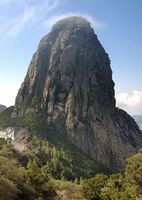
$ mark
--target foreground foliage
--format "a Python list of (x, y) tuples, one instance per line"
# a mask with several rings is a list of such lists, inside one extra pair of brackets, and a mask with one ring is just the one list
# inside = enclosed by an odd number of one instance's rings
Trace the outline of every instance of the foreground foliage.
[[(71, 199), (78, 200), (76, 199), (84, 200), (82, 199), (95, 200), (142, 200), (142, 152), (137, 153), (139, 154), (134, 155), (128, 159), (127, 164), (125, 168), (124, 173), (118, 174), (106, 175), (102, 174), (98, 174), (94, 177), (87, 179), (83, 179), (83, 181), (81, 177), (76, 177), (75, 170), (70, 157), (61, 149), (57, 149), (54, 147), (49, 145), (47, 141), (40, 139), (36, 137), (33, 137), (30, 142), (28, 147), (26, 151), (20, 153), (14, 149), (11, 145), (7, 144), (4, 140), (0, 139), (0, 200), (20, 200), (24, 199), (33, 200), (37, 199), (46, 200), (58, 200)], [(74, 181), (74, 183), (69, 182), (64, 180), (68, 179)], [(61, 180), (54, 180), (59, 179)]]
[[(71, 197), (74, 198), (83, 199), (82, 195), (80, 191), (80, 187), (78, 184), (83, 177), (81, 176), (90, 177), (92, 172), (93, 172), (94, 162), (86, 158), (86, 156), (76, 149), (74, 148), (73, 152), (71, 153), (68, 143), (64, 141), (64, 147), (62, 144), (61, 138), (57, 138), (56, 142), (54, 140), (54, 145), (50, 143), (46, 140), (41, 139), (35, 136), (31, 136), (29, 139), (26, 150), (22, 152), (15, 150), (12, 145), (7, 144), (4, 140), (0, 139), (0, 170), (1, 176), (0, 183), (0, 199), (5, 200), (18, 199), (26, 199), (30, 200), (38, 198), (43, 199), (54, 199), (55, 197), (60, 199), (62, 193), (56, 183), (56, 189), (58, 192), (58, 197), (55, 191), (54, 184), (55, 183), (54, 179), (63, 180), (59, 183), (62, 183), (65, 199), (70, 192), (71, 191), (79, 191)], [(75, 184), (64, 181), (70, 180), (76, 183)], [(5, 190), (10, 191), (5, 195)], [(52, 141), (53, 134), (52, 137), (50, 135), (50, 141)], [(78, 160), (82, 164), (78, 166)], [(77, 154), (74, 157), (74, 152)], [(92, 168), (88, 169), (90, 165)]]
[(115, 174), (108, 176), (101, 174), (96, 175), (94, 178), (84, 180), (82, 183), (82, 191), (85, 197), (90, 200), (141, 200), (142, 198), (142, 152), (139, 152), (139, 153), (129, 158), (126, 165), (124, 173), (120, 174)]
[(40, 197), (40, 199), (53, 199), (56, 194), (52, 184), (49, 177), (43, 174), (41, 169), (34, 160), (32, 161), (30, 160), (25, 167), (19, 162), (22, 157), (19, 153), (14, 150), (11, 145), (7, 145), (3, 144), (5, 145), (1, 145), (0, 150), (0, 199), (3, 200), (16, 200), (14, 199), (20, 200), (25, 199), (32, 200), (36, 199)]

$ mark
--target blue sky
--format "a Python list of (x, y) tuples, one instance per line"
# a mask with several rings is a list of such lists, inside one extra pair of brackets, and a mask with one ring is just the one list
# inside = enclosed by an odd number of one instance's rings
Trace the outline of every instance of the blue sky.
[(18, 90), (25, 76), (28, 66), (33, 54), (36, 50), (38, 44), (41, 38), (50, 31), (53, 24), (60, 19), (68, 16), (77, 15), (87, 18), (91, 23), (100, 41), (109, 55), (113, 72), (113, 79), (115, 83), (116, 96), (117, 100), (117, 105), (123, 108), (131, 114), (142, 114), (142, 55), (142, 0), (2, 0), (0, 3), (0, 77), (0, 104), (4, 104), (8, 106), (13, 105)]

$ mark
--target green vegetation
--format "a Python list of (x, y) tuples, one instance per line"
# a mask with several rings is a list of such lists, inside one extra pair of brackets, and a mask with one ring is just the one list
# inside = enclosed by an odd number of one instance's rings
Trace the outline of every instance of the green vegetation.
[[(78, 200), (84, 200), (83, 196), (81, 192), (81, 186), (75, 183), (66, 181), (64, 177), (60, 178), (63, 180), (56, 180), (51, 177), (52, 167), (52, 163), (49, 162), (51, 168), (49, 172), (46, 165), (45, 158), (48, 154), (53, 160), (56, 156), (63, 152), (56, 151), (55, 148), (49, 147), (46, 141), (39, 140), (38, 138), (34, 137), (31, 142), (29, 148), (24, 152), (20, 153), (13, 148), (12, 145), (8, 145), (4, 143), (0, 145), (0, 199), (3, 200), (27, 200), (25, 199), (32, 200), (38, 199), (43, 200), (49, 200), (47, 199), (54, 200), (73, 200), (71, 199)], [(39, 158), (39, 156), (43, 156), (43, 159)], [(63, 156), (63, 160), (67, 156)], [(63, 170), (66, 171), (66, 169)], [(44, 163), (45, 162), (45, 166)]]
[(84, 196), (88, 199), (95, 200), (100, 199), (101, 193), (101, 189), (104, 188), (104, 187), (106, 184), (108, 177), (105, 175), (101, 174), (97, 174), (95, 177), (88, 179), (82, 181), (82, 189)]
[(7, 145), (3, 144), (5, 145), (1, 145), (0, 152), (0, 199), (3, 200), (16, 200), (14, 199), (20, 200), (25, 199), (32, 200), (36, 199), (40, 197), (40, 199), (53, 199), (56, 194), (52, 184), (49, 177), (44, 175), (42, 172), (41, 168), (37, 165), (35, 161), (28, 161), (26, 166), (24, 167), (19, 161), (23, 159), (21, 159), (22, 155), (15, 151), (11, 145)]
[(44, 115), (43, 114), (39, 115), (35, 114), (30, 114), (25, 116), (14, 118), (11, 117), (14, 109), (14, 107), (12, 106), (8, 108), (7, 109), (0, 113), (0, 126), (1, 128), (5, 128), (9, 126), (16, 127), (25, 127), (29, 129), (30, 130), (41, 130), (39, 129), (45, 130), (46, 128), (46, 126), (43, 119), (44, 119)]
[(13, 110), (14, 107), (13, 106), (8, 108), (7, 109), (0, 113), (0, 127), (4, 128), (13, 124), (13, 120), (11, 118), (11, 114)]
[(101, 174), (96, 175), (94, 178), (88, 179), (83, 181), (82, 184), (82, 190), (85, 197), (90, 200), (137, 200), (141, 200), (142, 198), (142, 152), (139, 152), (139, 153), (135, 155), (128, 159), (126, 167), (124, 173), (120, 174), (115, 174), (108, 176)]
[[(16, 199), (19, 200), (26, 199), (31, 200), (38, 199), (45, 200), (43, 199), (62, 200), (84, 200), (130, 200), (142, 200), (142, 151), (128, 159), (125, 169), (124, 173), (108, 175), (100, 174), (88, 179), (77, 178), (73, 172), (75, 170), (71, 164), (71, 159), (63, 150), (59, 150), (54, 147), (50, 146), (47, 141), (40, 139), (36, 137), (33, 137), (26, 151), (20, 153), (16, 150), (10, 145), (1, 140), (0, 149), (0, 200), (12, 200)], [(69, 182), (65, 179), (75, 179)]]
[[(23, 154), (27, 159), (25, 160), (35, 160), (38, 165), (42, 168), (43, 173), (49, 176), (50, 177), (57, 179), (67, 180), (71, 180), (76, 181), (76, 184), (80, 179), (80, 177), (88, 178), (94, 175), (97, 170), (98, 165), (92, 160), (87, 158), (87, 156), (81, 152), (73, 145), (69, 143), (64, 139), (64, 141), (61, 141), (61, 136), (57, 139), (53, 133), (51, 134), (56, 140), (54, 138), (54, 146), (52, 142), (51, 144), (52, 139), (49, 133), (48, 133), (50, 144), (47, 140), (39, 139), (39, 138), (35, 136), (31, 138), (29, 144), (28, 143), (28, 148)], [(80, 165), (77, 164), (80, 163)], [(70, 149), (72, 148), (73, 150)]]
[[(50, 143), (46, 140), (41, 139), (36, 136), (31, 136), (29, 139), (26, 150), (20, 153), (11, 146), (13, 145), (7, 145), (3, 139), (0, 140), (0, 169), (2, 177), (0, 181), (0, 199), (6, 200), (9, 199), (32, 199), (37, 198), (48, 199), (47, 196), (52, 199), (56, 198), (57, 199), (78, 199), (82, 200), (81, 187), (79, 184), (82, 177), (90, 177), (94, 174), (94, 170), (95, 162), (88, 159), (86, 155), (81, 152), (76, 148), (66, 141), (64, 137), (57, 137), (57, 141), (54, 138), (55, 131), (50, 129), (50, 133), (47, 134), (49, 139), (50, 139)], [(6, 187), (10, 192), (5, 195), (3, 192)], [(56, 178), (60, 183), (60, 187), (55, 180)], [(69, 196), (71, 198), (67, 197), (71, 191), (73, 194)], [(78, 160), (81, 163), (78, 166)], [(74, 149), (72, 152), (70, 148)], [(92, 168), (89, 169), (90, 165)], [(70, 180), (71, 182), (66, 181)]]

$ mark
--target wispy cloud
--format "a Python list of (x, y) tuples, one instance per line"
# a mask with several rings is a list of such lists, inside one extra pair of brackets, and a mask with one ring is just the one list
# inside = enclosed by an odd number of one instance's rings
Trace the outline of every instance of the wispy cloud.
[(4, 42), (14, 38), (26, 28), (26, 30), (29, 29), (33, 30), (32, 29), (35, 25), (44, 24), (44, 27), (51, 29), (52, 25), (59, 20), (67, 17), (76, 15), (77, 16), (81, 16), (85, 18), (90, 22), (92, 27), (96, 30), (102, 30), (106, 29), (107, 25), (106, 24), (95, 19), (91, 16), (87, 14), (82, 13), (66, 12), (68, 13), (58, 14), (51, 16), (51, 12), (55, 9), (61, 4), (61, 0), (41, 0), (43, 1), (35, 0), (7, 0), (4, 0), (0, 1), (0, 25), (1, 23), (0, 30), (0, 36)]
[(133, 90), (131, 94), (125, 93), (127, 92), (118, 94), (117, 93), (116, 98), (117, 106), (121, 108), (126, 110), (127, 111), (131, 114), (131, 113), (134, 114), (142, 114), (142, 91), (140, 90)]
[[(0, 25), (1, 23), (0, 30), (0, 37), (5, 39), (12, 38), (18, 35), (25, 27), (27, 28), (31, 27), (30, 28), (37, 23), (42, 22), (42, 20), (44, 20), (49, 13), (59, 5), (59, 0), (43, 0), (42, 2), (38, 0), (29, 0), (31, 1), (25, 0), (15, 0), (14, 2), (11, 0), (2, 0), (0, 4)], [(13, 6), (14, 10), (11, 10), (12, 5), (12, 1), (14, 5)]]
[(106, 24), (95, 19), (91, 16), (87, 14), (81, 13), (68, 12), (68, 13), (61, 14), (59, 15), (55, 15), (51, 17), (47, 20), (45, 20), (44, 25), (46, 27), (50, 30), (53, 25), (54, 24), (58, 21), (67, 17), (76, 16), (80, 16), (87, 19), (90, 23), (92, 27), (96, 30), (104, 30), (108, 27), (107, 26)]

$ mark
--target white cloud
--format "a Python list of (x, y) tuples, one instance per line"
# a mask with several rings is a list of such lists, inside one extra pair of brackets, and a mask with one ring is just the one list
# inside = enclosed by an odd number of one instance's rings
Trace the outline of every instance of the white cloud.
[(58, 15), (58, 14), (51, 17), (50, 16), (50, 12), (59, 6), (61, 2), (61, 0), (42, 0), (42, 2), (38, 0), (8, 0), (3, 0), (1, 1), (0, 2), (0, 25), (1, 23), (0, 30), (0, 38), (1, 36), (3, 42), (7, 41), (14, 38), (26, 28), (27, 29), (32, 29), (33, 25), (44, 24), (45, 28), (51, 29), (52, 25), (59, 20), (70, 16), (81, 16), (87, 19), (95, 30), (102, 30), (106, 29), (106, 24), (99, 21), (95, 19), (91, 16), (86, 14), (80, 13), (69, 12), (67, 13)]
[[(4, 0), (3, 3), (0, 3), (0, 22), (1, 26), (0, 27), (0, 37), (4, 39), (2, 40), (6, 40), (10, 38), (13, 38), (19, 34), (25, 27), (27, 28), (31, 27), (30, 28), (37, 23), (42, 22), (49, 12), (50, 12), (59, 5), (59, 0), (43, 0), (42, 2), (37, 0), (33, 1), (35, 0), (27, 1), (29, 0), (22, 1), (24, 0), (15, 0), (14, 2), (11, 0)], [(11, 12), (12, 1), (13, 3), (13, 9)]]
[(128, 93), (121, 93), (118, 95), (116, 95), (117, 103), (117, 105), (122, 107), (125, 106), (123, 107), (131, 106), (129, 107), (138, 106), (142, 106), (142, 91), (138, 90), (134, 90), (130, 96)]
[(44, 22), (44, 26), (48, 28), (48, 29), (52, 29), (50, 28), (58, 21), (67, 17), (76, 16), (80, 16), (88, 20), (93, 28), (96, 30), (102, 30), (106, 29), (106, 24), (99, 21), (95, 19), (91, 16), (86, 14), (80, 13), (69, 12), (67, 13), (62, 14), (58, 15), (55, 15), (51, 17), (47, 20)]
[(32, 17), (34, 17), (34, 9), (29, 9), (25, 10), (25, 11), (22, 16), (18, 16), (20, 17), (16, 19), (13, 19), (9, 25), (10, 26), (10, 30), (7, 32), (6, 33), (5, 38), (8, 39), (9, 37), (13, 37), (12, 38), (17, 36), (22, 30), (31, 19), (32, 21)]
[(142, 114), (142, 91), (140, 90), (134, 90), (131, 95), (125, 92), (126, 93), (121, 93), (116, 95), (116, 100), (117, 106), (121, 108), (126, 110), (128, 112), (133, 115), (134, 114)]

